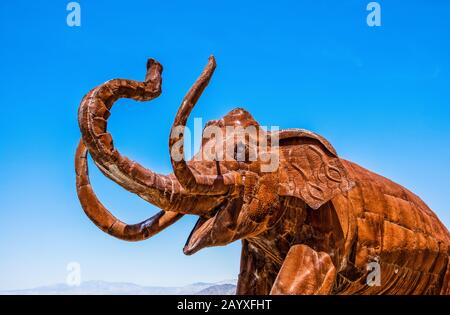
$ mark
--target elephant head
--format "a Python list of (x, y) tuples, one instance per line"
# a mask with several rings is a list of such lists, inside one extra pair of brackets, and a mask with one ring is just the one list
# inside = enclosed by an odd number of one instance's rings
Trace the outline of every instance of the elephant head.
[[(150, 237), (176, 221), (184, 214), (196, 214), (199, 218), (184, 248), (184, 254), (191, 254), (205, 247), (225, 245), (236, 240), (255, 237), (268, 230), (281, 218), (286, 209), (288, 197), (294, 198), (303, 207), (318, 208), (335, 196), (352, 188), (352, 182), (331, 145), (323, 138), (313, 133), (298, 128), (278, 131), (267, 131), (259, 125), (247, 111), (239, 108), (232, 111), (221, 119), (209, 122), (204, 129), (200, 151), (189, 162), (184, 159), (184, 142), (185, 126), (191, 111), (209, 82), (216, 66), (214, 57), (210, 57), (208, 64), (184, 98), (175, 118), (170, 135), (169, 144), (173, 174), (163, 175), (155, 173), (121, 155), (114, 147), (111, 135), (107, 131), (107, 121), (111, 107), (117, 99), (123, 97), (143, 101), (150, 100), (160, 95), (162, 66), (152, 59), (148, 62), (145, 82), (117, 79), (109, 81), (95, 88), (84, 97), (79, 108), (79, 124), (82, 136), (76, 155), (77, 190), (81, 205), (88, 216), (100, 229), (118, 238), (131, 241), (142, 240)], [(128, 225), (115, 218), (98, 200), (89, 183), (87, 163), (87, 151), (91, 155), (95, 163), (105, 175), (126, 189), (163, 210), (156, 215), (140, 224)]]

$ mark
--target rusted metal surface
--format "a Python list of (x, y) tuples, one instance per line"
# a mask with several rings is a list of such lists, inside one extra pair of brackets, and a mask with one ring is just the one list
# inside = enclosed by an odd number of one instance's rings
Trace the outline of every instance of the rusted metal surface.
[[(95, 88), (84, 97), (79, 108), (79, 124), (82, 136), (76, 155), (77, 190), (81, 205), (88, 216), (101, 230), (123, 240), (136, 241), (149, 238), (178, 220), (185, 214), (195, 214), (200, 217), (184, 248), (184, 252), (190, 255), (205, 247), (225, 245), (237, 240), (242, 240), (241, 266), (237, 294), (450, 294), (450, 234), (429, 207), (418, 197), (400, 185), (339, 157), (330, 143), (317, 134), (301, 129), (290, 129), (277, 132), (279, 143), (276, 147), (279, 163), (275, 171), (261, 172), (262, 159), (250, 160), (177, 160), (171, 155), (174, 173), (169, 175), (158, 174), (123, 156), (117, 151), (107, 130), (107, 121), (112, 104), (119, 98), (131, 98), (138, 101), (148, 101), (160, 96), (162, 66), (154, 60), (149, 60), (145, 82), (119, 79), (111, 80)], [(128, 225), (115, 218), (98, 200), (89, 182), (87, 160), (88, 151), (103, 174), (123, 187), (161, 209), (160, 213), (138, 224)], [(172, 127), (173, 132), (179, 126), (184, 127), (192, 109), (209, 82), (216, 66), (212, 56), (205, 69), (183, 100)], [(263, 130), (247, 111), (238, 107), (219, 120), (212, 121), (207, 124), (225, 131), (228, 126), (255, 127), (263, 137), (272, 136), (271, 132)], [(372, 261), (380, 265), (380, 285), (369, 286), (367, 281), (370, 271), (367, 267)], [(225, 138), (215, 138), (202, 142), (202, 148), (208, 146), (210, 140), (223, 149), (229, 145)], [(169, 139), (169, 150), (185, 136), (182, 132)], [(226, 134), (234, 139), (235, 134)]]

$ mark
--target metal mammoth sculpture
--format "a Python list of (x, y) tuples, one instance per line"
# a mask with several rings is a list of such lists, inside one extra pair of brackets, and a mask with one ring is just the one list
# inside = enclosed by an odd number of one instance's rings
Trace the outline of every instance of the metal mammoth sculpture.
[[(329, 142), (317, 134), (301, 129), (282, 130), (277, 132), (278, 168), (269, 172), (261, 172), (262, 159), (258, 156), (255, 160), (244, 159), (208, 160), (195, 159), (188, 161), (171, 157), (174, 174), (166, 175), (158, 174), (125, 157), (114, 147), (111, 135), (107, 131), (107, 121), (112, 106), (118, 98), (129, 98), (140, 101), (148, 101), (160, 96), (162, 66), (151, 58), (147, 65), (147, 74), (144, 82), (122, 79), (111, 80), (91, 90), (82, 100), (78, 116), (82, 136), (75, 157), (77, 191), (80, 202), (87, 216), (103, 231), (122, 240), (137, 241), (149, 238), (175, 222), (185, 214), (196, 214), (199, 218), (184, 248), (184, 253), (190, 255), (205, 247), (225, 245), (237, 240), (242, 240), (242, 252), (237, 294), (450, 294), (450, 233), (437, 217), (419, 197), (396, 183), (339, 157)], [(87, 156), (88, 151), (102, 173), (129, 191), (163, 210), (149, 219), (137, 224), (127, 224), (114, 217), (98, 200), (89, 182)], [(183, 131), (173, 133), (177, 127), (184, 127), (192, 109), (210, 80), (216, 66), (214, 58), (210, 57), (207, 66), (184, 98), (175, 118), (169, 143), (171, 153), (177, 143), (184, 140)], [(220, 119), (206, 124), (225, 130), (228, 126), (253, 127), (259, 130), (258, 137), (269, 137), (271, 132), (263, 130), (247, 111), (237, 108)], [(212, 137), (203, 141), (202, 148), (213, 142), (215, 147), (227, 147), (226, 138)], [(378, 283), (368, 283), (368, 279), (374, 271), (378, 271)], [(183, 157), (183, 145), (178, 148)], [(227, 138), (237, 136), (231, 132)]]

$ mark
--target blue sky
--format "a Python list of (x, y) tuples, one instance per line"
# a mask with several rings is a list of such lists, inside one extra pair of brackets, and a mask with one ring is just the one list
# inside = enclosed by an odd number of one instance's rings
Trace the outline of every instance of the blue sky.
[[(191, 257), (182, 255), (182, 247), (196, 219), (187, 217), (154, 238), (141, 243), (125, 243), (102, 233), (85, 216), (76, 198), (73, 155), (80, 136), (76, 116), (81, 97), (99, 83), (117, 77), (144, 79), (146, 58), (154, 57), (164, 65), (163, 96), (149, 103), (137, 103), (121, 100), (112, 113), (109, 126), (117, 147), (126, 155), (159, 172), (171, 172), (167, 143), (170, 126), (183, 96), (195, 79), (211, 54), (216, 55), (218, 66), (214, 78), (193, 112), (192, 117), (202, 117), (203, 121), (219, 118), (235, 107), (246, 107), (261, 124), (310, 129), (326, 137), (342, 156), (402, 184), (420, 196), (449, 228), (450, 162), (450, 19), (450, 2), (444, 1), (379, 1), (382, 9), (382, 27), (369, 28), (366, 23), (366, 1), (136, 1), (81, 0), (81, 28), (66, 26), (66, 1), (17, 1), (0, 3), (1, 76), (0, 81), (0, 163), (3, 175), (0, 184), (0, 289), (24, 288), (65, 281), (67, 262), (76, 261), (81, 264), (82, 280), (126, 281), (149, 285), (177, 285), (200, 281), (217, 281), (236, 277), (239, 270), (240, 243), (204, 250)], [(157, 209), (125, 191), (105, 178), (91, 165), (91, 176), (94, 188), (105, 205), (124, 221), (136, 222), (153, 214)]]

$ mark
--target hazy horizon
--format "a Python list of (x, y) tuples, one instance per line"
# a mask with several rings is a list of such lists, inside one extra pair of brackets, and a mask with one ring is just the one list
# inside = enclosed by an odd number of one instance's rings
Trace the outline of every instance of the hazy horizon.
[(29, 287), (0, 289), (0, 292), (11, 291), (20, 291), (31, 290), (48, 287), (63, 285), (69, 287), (77, 287), (84, 284), (89, 283), (98, 283), (123, 284), (127, 284), (141, 286), (141, 287), (156, 288), (160, 287), (163, 288), (177, 288), (184, 287), (197, 284), (204, 284), (213, 285), (225, 283), (229, 284), (233, 283), (237, 284), (237, 278), (232, 279), (226, 279), (218, 281), (199, 281), (175, 284), (169, 285), (165, 283), (161, 284), (143, 283), (131, 281), (114, 281), (99, 279), (81, 279), (80, 285), (71, 285), (67, 284), (66, 279), (63, 279), (59, 282), (51, 282)]
[(130, 282), (112, 282), (100, 280), (94, 280), (84, 281), (78, 285), (69, 285), (65, 283), (58, 283), (50, 285), (14, 290), (0, 290), (0, 295), (10, 295), (19, 294), (30, 295), (53, 294), (178, 294), (184, 295), (189, 294), (208, 294), (208, 291), (214, 290), (214, 294), (225, 294), (231, 290), (236, 290), (237, 279), (227, 281), (227, 280), (214, 283), (208, 283), (200, 282), (188, 284), (181, 286), (146, 286)]

